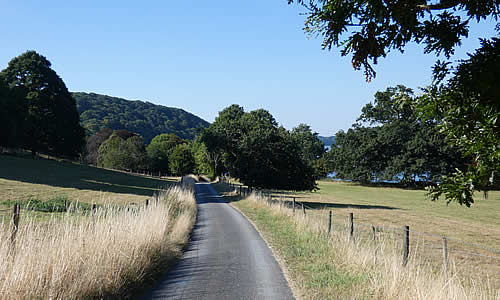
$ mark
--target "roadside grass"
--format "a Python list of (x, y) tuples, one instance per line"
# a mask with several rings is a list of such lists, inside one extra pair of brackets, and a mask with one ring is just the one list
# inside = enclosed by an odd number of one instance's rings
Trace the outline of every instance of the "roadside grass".
[(283, 259), (294, 282), (299, 288), (299, 296), (310, 299), (343, 299), (366, 298), (371, 294), (363, 287), (367, 284), (368, 276), (362, 272), (343, 267), (343, 264), (337, 264), (334, 253), (327, 240), (320, 237), (301, 230), (295, 222), (285, 215), (274, 214), (271, 210), (260, 206), (249, 199), (232, 203), (258, 226), (259, 230)]
[[(61, 299), (70, 298), (122, 298), (133, 297), (134, 293), (152, 282), (158, 273), (162, 273), (180, 256), (187, 241), (196, 217), (196, 208), (192, 188), (182, 189), (176, 184), (180, 178), (155, 178), (136, 175), (123, 172), (80, 165), (69, 161), (8, 155), (0, 155), (0, 299), (49, 298)], [(12, 231), (11, 212), (14, 204), (21, 204), (21, 214), (15, 244), (10, 244), (10, 235)], [(184, 181), (184, 187), (193, 183), (193, 178)], [(151, 205), (145, 208), (146, 198)], [(97, 210), (92, 210), (94, 204)]]
[[(61, 161), (5, 155), (0, 155), (0, 220), (8, 221), (10, 214), (9, 208), (15, 203), (28, 204), (30, 199), (38, 202), (37, 207), (43, 206), (45, 201), (47, 210), (54, 204), (54, 199), (64, 199), (68, 202), (84, 206), (90, 204), (110, 204), (119, 205), (142, 204), (154, 194), (178, 181), (178, 178), (173, 177), (160, 179), (135, 175), (123, 172), (81, 165), (66, 161)], [(42, 210), (42, 209), (25, 211), (31, 215), (41, 220), (49, 220), (52, 214)]]
[[(313, 214), (299, 214), (293, 215), (292, 210), (278, 202), (274, 202), (269, 206), (264, 199), (254, 194), (242, 200), (233, 194), (226, 193), (234, 206), (238, 208), (254, 222), (266, 239), (284, 260), (295, 285), (299, 287), (299, 297), (309, 299), (343, 299), (347, 298), (358, 299), (374, 298), (379, 299), (499, 299), (500, 289), (495, 284), (495, 278), (486, 279), (475, 275), (472, 265), (468, 272), (461, 272), (451, 262), (447, 273), (442, 269), (437, 269), (423, 257), (419, 251), (412, 251), (407, 267), (402, 267), (401, 244), (392, 236), (380, 235), (375, 244), (371, 238), (356, 237), (355, 242), (349, 241), (345, 232), (336, 228), (327, 236), (325, 219)], [(227, 192), (227, 188), (222, 187), (219, 183), (217, 189), (222, 192)]]
[[(28, 217), (22, 218), (14, 245), (10, 243), (8, 223), (0, 225), (0, 298), (7, 299), (45, 298), (49, 299), (100, 298), (130, 298), (139, 289), (152, 280), (156, 274), (165, 270), (165, 266), (180, 256), (196, 218), (196, 204), (192, 188), (175, 186), (157, 194), (147, 207), (143, 204), (131, 210), (114, 205), (103, 204), (95, 213), (77, 219), (71, 213), (61, 213), (50, 218), (49, 222), (40, 223)], [(192, 184), (193, 180), (184, 180), (184, 184)]]

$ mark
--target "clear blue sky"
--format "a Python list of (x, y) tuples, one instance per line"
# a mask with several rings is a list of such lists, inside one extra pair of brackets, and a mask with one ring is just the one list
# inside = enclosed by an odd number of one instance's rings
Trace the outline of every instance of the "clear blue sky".
[[(365, 82), (362, 72), (352, 70), (349, 57), (341, 58), (337, 50), (329, 52), (321, 50), (321, 39), (308, 39), (302, 30), (304, 18), (300, 13), (305, 11), (296, 5), (288, 5), (286, 0), (148, 1), (12, 1), (0, 0), (0, 32), (3, 40), (0, 49), (0, 69), (6, 68), (9, 60), (27, 50), (35, 50), (49, 59), (57, 73), (62, 77), (70, 91), (93, 92), (131, 99), (145, 100), (158, 104), (182, 108), (211, 122), (224, 107), (234, 103), (244, 106), (246, 110), (264, 108), (270, 111), (279, 123), (290, 129), (301, 123), (306, 123), (322, 135), (333, 135), (336, 131), (349, 128), (359, 115), (361, 107), (371, 101), (375, 92), (400, 83), (416, 89), (430, 83), (431, 69), (436, 57), (423, 54), (423, 47), (411, 45), (403, 55), (393, 51), (376, 66), (377, 78), (370, 83)], [(457, 52), (454, 59), (460, 59), (479, 45), (477, 36), (490, 37), (494, 34), (494, 24), (474, 25), (469, 38)]]

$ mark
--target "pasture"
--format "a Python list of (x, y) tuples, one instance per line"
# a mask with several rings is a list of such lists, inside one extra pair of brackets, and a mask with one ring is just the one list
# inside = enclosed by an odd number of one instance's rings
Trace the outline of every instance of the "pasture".
[(23, 157), (0, 155), (0, 211), (0, 217), (11, 214), (6, 210), (11, 207), (13, 203), (18, 202), (25, 203), (30, 200), (46, 202), (53, 202), (59, 199), (63, 199), (70, 202), (123, 205), (135, 203), (142, 203), (156, 192), (167, 187), (178, 180), (178, 178), (154, 178), (135, 175), (123, 172), (87, 166), (65, 161), (50, 160), (39, 158), (34, 159)]
[(359, 223), (374, 225), (387, 225), (399, 227), (409, 225), (411, 230), (457, 238), (468, 242), (475, 243), (495, 248), (500, 248), (500, 191), (489, 191), (488, 199), (484, 200), (482, 193), (476, 193), (475, 203), (469, 208), (453, 203), (448, 204), (443, 200), (432, 202), (426, 196), (424, 190), (414, 190), (398, 188), (362, 186), (358, 184), (341, 182), (318, 181), (320, 190), (316, 192), (296, 193), (297, 201), (302, 201), (307, 205), (315, 209), (332, 210), (334, 218), (347, 219), (350, 212), (354, 213), (355, 220)]

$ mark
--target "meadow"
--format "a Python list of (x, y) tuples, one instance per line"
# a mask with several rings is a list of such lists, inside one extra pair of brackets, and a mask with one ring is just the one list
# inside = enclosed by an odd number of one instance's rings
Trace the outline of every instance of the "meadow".
[[(161, 179), (130, 174), (123, 172), (81, 165), (73, 162), (3, 155), (0, 155), (0, 219), (6, 220), (10, 213), (9, 208), (15, 203), (27, 204), (33, 200), (43, 202), (77, 202), (82, 205), (89, 204), (110, 204), (119, 205), (142, 204), (147, 199), (152, 197), (154, 193), (166, 188), (180, 179), (171, 177)], [(36, 215), (42, 219), (48, 214), (38, 213)]]
[(476, 193), (475, 202), (470, 208), (452, 202), (448, 204), (443, 200), (434, 202), (427, 199), (425, 190), (417, 190), (388, 187), (371, 187), (352, 183), (325, 181), (319, 181), (320, 191), (296, 194), (297, 200), (305, 203), (310, 207), (320, 210), (331, 210), (336, 218), (347, 219), (349, 213), (354, 213), (355, 220), (360, 223), (372, 225), (409, 226), (411, 230), (446, 236), (499, 249), (500, 245), (500, 191), (490, 191), (485, 201), (482, 193)]

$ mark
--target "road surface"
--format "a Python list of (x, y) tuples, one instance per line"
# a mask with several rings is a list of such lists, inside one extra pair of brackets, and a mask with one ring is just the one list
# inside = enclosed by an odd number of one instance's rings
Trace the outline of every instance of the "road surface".
[(199, 183), (195, 185), (198, 208), (198, 219), (193, 231), (192, 238), (187, 250), (176, 266), (150, 291), (142, 299), (293, 299), (293, 295), (279, 265), (276, 261), (267, 245), (246, 218), (224, 201), (208, 183)]

